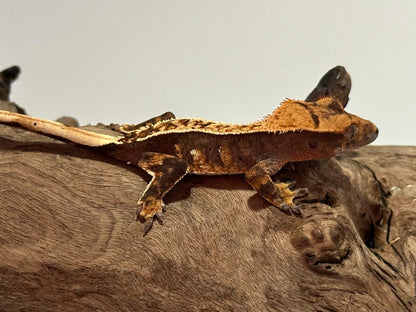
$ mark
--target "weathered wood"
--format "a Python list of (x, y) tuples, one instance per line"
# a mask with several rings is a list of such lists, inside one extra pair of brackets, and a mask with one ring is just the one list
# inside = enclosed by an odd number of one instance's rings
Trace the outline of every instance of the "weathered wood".
[[(303, 202), (305, 213), (304, 218), (288, 215), (269, 205), (247, 185), (242, 176), (205, 177), (201, 176), (187, 176), (166, 195), (167, 210), (164, 225), (156, 224), (146, 237), (142, 237), (142, 224), (135, 222), (136, 201), (150, 179), (143, 171), (96, 153), (91, 149), (65, 143), (17, 128), (0, 125), (0, 311), (415, 311), (416, 207), (416, 147), (367, 147), (332, 159), (289, 164), (277, 175), (280, 180), (296, 180), (298, 187), (308, 187), (310, 192)], [(318, 88), (314, 95), (319, 97), (325, 88)], [(349, 94), (344, 89), (339, 96), (344, 99)]]
[(349, 100), (349, 94), (352, 85), (350, 76), (349, 75), (343, 66), (336, 66), (327, 72), (321, 79), (316, 86), (306, 98), (305, 101), (312, 102), (316, 101), (323, 97), (332, 96), (338, 99), (342, 103), (345, 108)]
[(24, 109), (20, 107), (15, 103), (9, 102), (9, 97), (11, 89), (11, 84), (19, 77), (20, 71), (20, 67), (16, 66), (12, 66), (8, 68), (0, 71), (0, 109), (18, 113), (22, 114), (26, 113)]
[(415, 241), (416, 147), (369, 147), (330, 160), (314, 161), (288, 165), (278, 176), (282, 179), (294, 179), (300, 187), (309, 187), (310, 193), (305, 204), (306, 217), (300, 218), (285, 214), (270, 206), (251, 190), (241, 176), (219, 177), (186, 177), (167, 196), (168, 208), (163, 226), (156, 225), (146, 237), (142, 237), (142, 225), (134, 221), (135, 201), (146, 185), (147, 177), (135, 168), (126, 166), (84, 148), (59, 142), (21, 129), (0, 125), (0, 190), (0, 310), (11, 311), (23, 310), (60, 311), (90, 310), (117, 311), (230, 311), (299, 311), (413, 311), (416, 304), (414, 287), (416, 250)]
[(20, 73), (20, 67), (16, 66), (12, 66), (8, 68), (1, 71), (0, 72), (0, 100), (5, 101), (9, 101), (9, 97), (11, 88), (11, 84), (17, 79)]

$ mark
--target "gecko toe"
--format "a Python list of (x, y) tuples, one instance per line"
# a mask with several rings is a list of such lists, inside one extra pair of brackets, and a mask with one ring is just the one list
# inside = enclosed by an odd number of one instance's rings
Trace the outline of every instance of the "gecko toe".
[(287, 184), (287, 188), (291, 188), (295, 186), (296, 185), (296, 181), (289, 181), (285, 182)]
[(138, 207), (136, 210), (136, 221), (138, 221), (142, 218), (140, 214), (143, 209), (143, 205), (144, 204), (140, 203), (139, 202)]
[(161, 206), (161, 208), (162, 212), (166, 212), (166, 203), (165, 205), (162, 201)]
[(299, 216), (303, 216), (303, 209), (298, 205), (290, 204), (290, 205), (286, 203), (282, 203), (279, 207), (280, 210), (286, 213), (292, 213), (295, 215)]
[(158, 220), (159, 223), (163, 223), (163, 211), (162, 213), (163, 209), (162, 211), (156, 213), (154, 217)]
[(308, 189), (306, 188), (299, 188), (294, 191), (294, 198), (306, 197), (304, 196), (308, 195)]
[(280, 207), (279, 207), (281, 211), (286, 212), (284, 213), (289, 213), (291, 210), (290, 206), (288, 204), (284, 203), (280, 204)]
[(143, 230), (143, 236), (145, 236), (152, 228), (154, 222), (154, 218), (153, 217), (151, 218), (145, 222)]
[(303, 210), (300, 206), (296, 205), (294, 205), (290, 208), (293, 213), (294, 214), (298, 216), (303, 216)]

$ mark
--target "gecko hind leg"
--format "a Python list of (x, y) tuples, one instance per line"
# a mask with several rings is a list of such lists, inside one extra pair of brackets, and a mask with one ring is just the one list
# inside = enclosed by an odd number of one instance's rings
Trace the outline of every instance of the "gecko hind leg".
[[(187, 173), (188, 167), (186, 162), (174, 156), (158, 153), (150, 152), (142, 153), (142, 156), (137, 165), (143, 169), (152, 176), (152, 179), (138, 202), (137, 219), (146, 220), (152, 223), (155, 218), (162, 222), (162, 213), (164, 210), (163, 198), (168, 191)], [(150, 223), (150, 227), (147, 231), (152, 227)]]
[(137, 130), (141, 128), (150, 126), (162, 121), (176, 118), (174, 114), (171, 112), (166, 112), (160, 115), (149, 119), (141, 123), (135, 125), (125, 124), (121, 125), (115, 124), (110, 124), (110, 128), (115, 131), (126, 134)]
[(289, 189), (295, 184), (293, 182), (285, 183), (279, 181), (275, 182), (272, 181), (271, 176), (278, 172), (283, 167), (284, 163), (271, 157), (270, 159), (266, 159), (259, 162), (248, 170), (245, 175), (247, 181), (262, 197), (281, 210), (288, 213), (291, 212), (297, 215), (303, 215), (303, 209), (293, 202), (297, 198), (306, 196), (309, 191), (305, 188), (301, 188), (293, 190)]

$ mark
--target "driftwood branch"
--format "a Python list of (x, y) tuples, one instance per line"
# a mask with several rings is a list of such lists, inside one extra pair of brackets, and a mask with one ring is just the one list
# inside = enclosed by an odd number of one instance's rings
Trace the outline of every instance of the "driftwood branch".
[(167, 208), (164, 225), (156, 224), (146, 237), (142, 237), (142, 224), (135, 222), (135, 202), (149, 180), (147, 175), (138, 169), (120, 163), (90, 149), (68, 144), (14, 127), (0, 124), (0, 311), (13, 311), (415, 311), (416, 212), (415, 207), (416, 188), (415, 183), (416, 147), (367, 147), (332, 159), (289, 164), (277, 175), (280, 180), (295, 180), (298, 187), (308, 187), (310, 193), (303, 203), (305, 211), (304, 218), (287, 215), (269, 205), (251, 189), (240, 176), (222, 176), (218, 177), (186, 176), (166, 197)]
[(316, 101), (323, 97), (332, 96), (338, 99), (342, 103), (345, 108), (349, 100), (349, 94), (352, 85), (350, 76), (346, 71), (344, 67), (340, 66), (336, 66), (325, 74), (321, 79), (318, 84), (306, 98), (305, 101), (312, 102)]

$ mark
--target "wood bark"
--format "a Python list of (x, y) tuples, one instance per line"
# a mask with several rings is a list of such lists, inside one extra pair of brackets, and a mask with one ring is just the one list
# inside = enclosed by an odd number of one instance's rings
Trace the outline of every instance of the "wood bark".
[(0, 311), (416, 311), (415, 288), (416, 230), (416, 147), (370, 146), (331, 159), (288, 164), (277, 176), (281, 180), (296, 181), (298, 187), (307, 187), (310, 193), (302, 202), (305, 213), (303, 218), (282, 213), (279, 209), (272, 207), (249, 187), (242, 176), (187, 176), (166, 195), (167, 208), (163, 225), (155, 224), (147, 237), (142, 235), (143, 225), (135, 221), (135, 204), (150, 178), (141, 170), (96, 153), (92, 149), (69, 144), (7, 125), (0, 126)]

